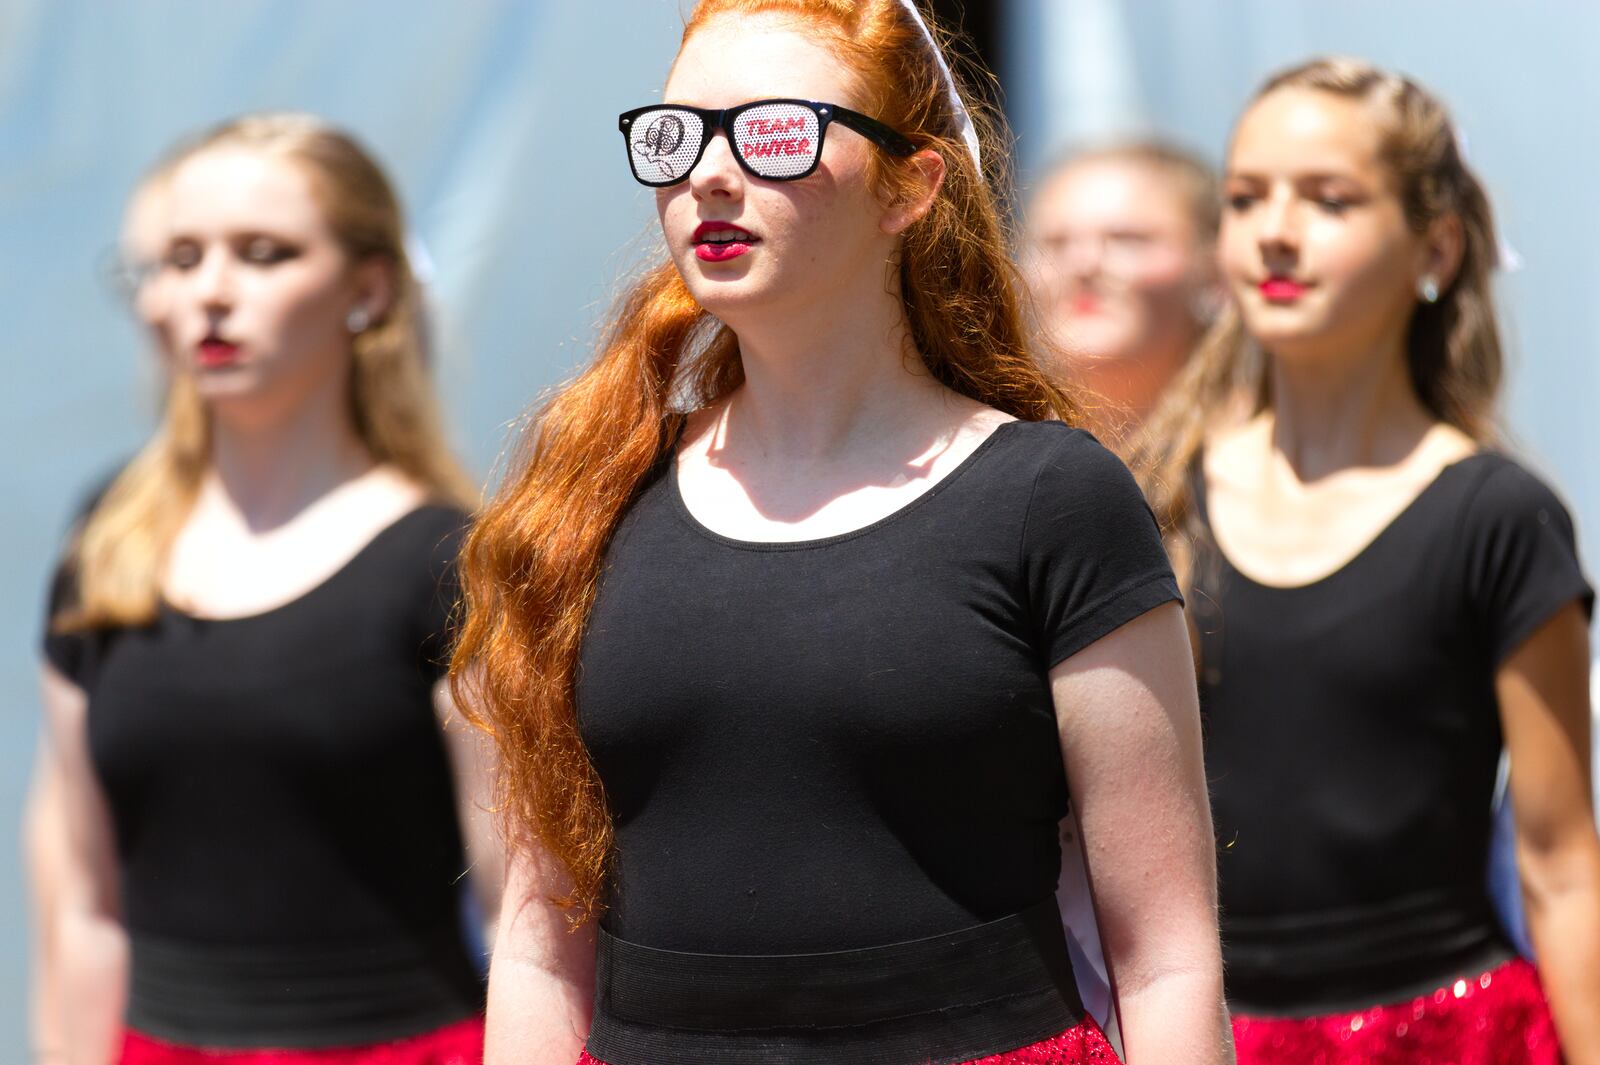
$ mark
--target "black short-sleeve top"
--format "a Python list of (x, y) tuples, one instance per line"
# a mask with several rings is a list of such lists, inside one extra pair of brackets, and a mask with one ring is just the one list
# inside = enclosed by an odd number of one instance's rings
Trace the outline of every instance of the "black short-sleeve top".
[[(1221, 849), (1219, 867), (1229, 996), (1246, 1012), (1305, 1014), (1392, 1002), (1475, 973), (1511, 955), (1492, 913), (1486, 886), (1492, 795), (1502, 742), (1494, 675), (1510, 654), (1565, 605), (1591, 606), (1593, 596), (1577, 559), (1573, 526), (1566, 509), (1544, 483), (1502, 453), (1482, 452), (1450, 465), (1350, 563), (1314, 584), (1287, 588), (1262, 585), (1241, 574), (1211, 542), (1198, 555), (1192, 603), (1201, 642), (1201, 691), (1208, 770)], [(1204, 517), (1204, 479), (1194, 477)]]
[(612, 540), (581, 654), (576, 699), (581, 730), (604, 785), (616, 823), (616, 859), (605, 921), (611, 935), (656, 948), (706, 953), (787, 954), (873, 946), (943, 933), (1014, 913), (1051, 895), (1061, 868), (1056, 825), (1066, 812), (1067, 791), (1048, 678), (1050, 668), (1141, 614), (1179, 597), (1154, 521), (1127, 468), (1086, 433), (1053, 421), (1004, 423), (952, 472), (896, 513), (851, 533), (800, 542), (760, 543), (729, 539), (705, 527), (684, 507), (672, 462), (665, 460), (641, 489)]
[[(285, 1045), (387, 1038), (416, 1025), (467, 1017), (481, 1005), (481, 985), (461, 932), (459, 886), (466, 869), (450, 768), (431, 694), (447, 663), (449, 616), (455, 602), (454, 561), (466, 516), (452, 507), (425, 504), (388, 525), (329, 579), (281, 607), (238, 619), (203, 620), (164, 604), (150, 626), (67, 633), (47, 631), (43, 645), (48, 662), (88, 694), (87, 737), (93, 767), (108, 803), (120, 865), (122, 916), (133, 943), (133, 1009), (175, 1017), (165, 1035)], [(53, 585), (52, 616), (77, 594), (70, 568), (62, 567)], [(263, 991), (229, 966), (248, 964), (275, 975)]]

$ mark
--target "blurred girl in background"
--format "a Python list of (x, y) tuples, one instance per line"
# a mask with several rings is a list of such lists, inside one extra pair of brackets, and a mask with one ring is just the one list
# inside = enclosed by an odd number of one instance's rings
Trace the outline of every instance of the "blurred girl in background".
[[(33, 1032), (36, 1039), (45, 1037), (61, 1007), (54, 997), (59, 990), (56, 900), (61, 896), (61, 878), (67, 863), (68, 837), (57, 764), (48, 749), (48, 731), (42, 731), (24, 815), (24, 846), (32, 901), (33, 965), (32, 986)], [(167, 168), (160, 166), (140, 179), (126, 202), (119, 239), (111, 254), (107, 279), (127, 304), (144, 337), (147, 355), (164, 371), (170, 359), (167, 306), (160, 285), (167, 208), (166, 189)], [(61, 1062), (62, 1046), (36, 1046), (34, 1062)]]
[(452, 710), (440, 684), (453, 591), (452, 561), (473, 488), (446, 448), (415, 333), (416, 291), (406, 262), (400, 207), (383, 172), (350, 137), (306, 115), (258, 115), (222, 125), (168, 161), (160, 293), (172, 358), (162, 426), (84, 516), (57, 579), (45, 645), (44, 692), (69, 839), (57, 923), (57, 1012), (44, 1039), (75, 1065), (296, 1061), (465, 1065), (482, 1055), (481, 985), (459, 927), (457, 883), (468, 867), (464, 839), (497, 889), (494, 851), (476, 806), (477, 746), (465, 729), (445, 728)]
[[(1089, 426), (1106, 446), (1122, 451), (1221, 308), (1224, 295), (1215, 268), (1215, 244), (1221, 195), (1212, 168), (1191, 153), (1161, 141), (1127, 141), (1073, 153), (1047, 170), (1031, 200), (1025, 221), (1024, 262), (1040, 333), (1041, 356), (1050, 371), (1075, 391)], [(1109, 978), (1093, 910), (1074, 816), (1063, 821), (1063, 881), (1059, 893), (1080, 993), (1088, 1009), (1116, 1039)]]
[[(1228, 989), (1241, 1063), (1543, 1063), (1600, 1062), (1600, 851), (1589, 801), (1587, 672), (1590, 589), (1578, 564), (1569, 514), (1546, 485), (1498, 448), (1493, 414), (1503, 369), (1490, 282), (1497, 248), (1489, 205), (1438, 101), (1414, 82), (1354, 60), (1315, 60), (1270, 79), (1238, 122), (1228, 154), (1219, 259), (1238, 314), (1187, 367), (1148, 426), (1136, 465), (1173, 541), (1197, 626), (1208, 767), (1218, 831)], [(1497, 925), (1484, 887), (1492, 792), (1502, 744), (1510, 751), (1522, 884), (1540, 967), (1516, 958)]]
[(1134, 142), (1075, 153), (1046, 173), (1028, 210), (1026, 242), (1028, 273), (1044, 339), (1054, 368), (1083, 392), (1093, 429), (1107, 445), (1116, 449), (1150, 412), (1220, 308), (1224, 296), (1213, 265), (1220, 200), (1215, 176), (1204, 162), (1178, 148), (1160, 142)]

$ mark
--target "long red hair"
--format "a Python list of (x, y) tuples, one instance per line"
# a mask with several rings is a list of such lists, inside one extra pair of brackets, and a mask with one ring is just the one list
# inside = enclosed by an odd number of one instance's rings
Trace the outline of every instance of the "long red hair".
[[(580, 736), (574, 703), (575, 665), (610, 537), (641, 482), (675, 439), (685, 411), (715, 403), (744, 381), (737, 337), (696, 303), (673, 264), (652, 268), (622, 298), (593, 363), (538, 410), (523, 431), (519, 459), (466, 541), (461, 566), (467, 612), (451, 670), (456, 699), (498, 742), (501, 809), (512, 845), (540, 845), (565, 866), (573, 889), (559, 900), (581, 923), (602, 909), (613, 828), (603, 789)], [(958, 132), (946, 82), (930, 44), (900, 0), (701, 0), (685, 27), (684, 40), (715, 18), (770, 12), (793, 17), (841, 59), (856, 81), (854, 106), (907, 135), (918, 149), (936, 149), (946, 162), (946, 179), (930, 211), (902, 236), (900, 286), (910, 339), (927, 371), (950, 388), (1022, 419), (1078, 421), (1076, 405), (1032, 359), (1000, 193), (1009, 190), (1006, 144), (998, 120), (965, 91), (984, 147), (987, 174), (981, 174)], [(912, 192), (915, 175), (906, 163), (875, 152), (869, 178), (887, 203)]]

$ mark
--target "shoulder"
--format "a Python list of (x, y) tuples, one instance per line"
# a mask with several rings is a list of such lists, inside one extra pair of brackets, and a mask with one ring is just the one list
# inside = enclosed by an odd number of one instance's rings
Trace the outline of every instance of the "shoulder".
[(459, 538), (470, 526), (471, 516), (454, 504), (438, 502), (424, 502), (400, 517), (395, 524), (397, 531), (403, 530), (405, 535), (423, 541), (442, 538)]
[(430, 577), (436, 580), (453, 567), (470, 526), (470, 517), (458, 507), (447, 503), (425, 502), (397, 518), (389, 527), (379, 534), (374, 543), (380, 556), (390, 566), (408, 568), (421, 566)]
[(470, 517), (454, 505), (426, 502), (402, 516), (381, 535), (383, 550), (368, 579), (378, 579), (406, 605), (405, 612), (422, 636), (426, 661), (437, 665), (447, 660), (451, 621), (462, 592), (459, 558), (470, 523)]
[(1036, 421), (1013, 420), (1003, 423), (994, 430), (997, 447), (1007, 451), (1014, 467), (1022, 469), (1035, 476), (1051, 477), (1104, 474), (1118, 469), (1126, 471), (1124, 464), (1089, 432), (1056, 420)]
[(1033, 445), (1036, 464), (1022, 534), (1020, 565), (1047, 665), (1054, 666), (1131, 620), (1163, 604), (1181, 599), (1154, 517), (1131, 472), (1122, 461), (1087, 432), (1058, 422), (1021, 425), (1016, 437)]
[(126, 468), (127, 463), (120, 463), (90, 482), (87, 488), (79, 492), (71, 510), (71, 514), (51, 578), (50, 599), (50, 612), (51, 616), (77, 603), (77, 561), (76, 554), (80, 535)]
[(471, 525), (471, 517), (459, 507), (448, 503), (428, 502), (420, 505), (405, 515), (396, 523), (412, 541), (426, 546), (434, 554), (442, 547), (458, 547)]
[(1554, 526), (1571, 536), (1572, 520), (1567, 507), (1550, 484), (1516, 459), (1498, 451), (1483, 451), (1463, 461), (1466, 485), (1462, 514), (1472, 528), (1490, 528), (1512, 524), (1529, 524), (1535, 526)]
[(1462, 463), (1468, 476), (1460, 516), (1450, 533), (1462, 543), (1463, 585), (1489, 641), (1490, 660), (1498, 665), (1562, 605), (1576, 601), (1588, 612), (1594, 599), (1579, 556), (1570, 512), (1548, 483), (1517, 461), (1501, 453), (1485, 452)]
[(1064, 541), (1106, 550), (1112, 544), (1138, 542), (1159, 545), (1158, 524), (1129, 467), (1089, 432), (1057, 422), (1017, 423), (1010, 445), (1028, 456), (1018, 459), (1029, 479), (1024, 535), (1024, 543), (1033, 547)]
[(1085, 505), (1103, 505), (1114, 502), (1135, 503), (1143, 510), (1143, 498), (1128, 467), (1089, 432), (1057, 421), (1011, 423), (1006, 444), (1014, 456), (1011, 464), (1027, 477), (1030, 490), (1030, 508)]

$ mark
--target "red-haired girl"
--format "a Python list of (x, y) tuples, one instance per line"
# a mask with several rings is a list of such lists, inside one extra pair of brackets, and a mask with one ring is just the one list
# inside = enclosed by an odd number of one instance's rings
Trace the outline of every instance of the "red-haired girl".
[(653, 188), (669, 257), (626, 297), (595, 363), (546, 407), (528, 434), (529, 456), (471, 534), (463, 562), (470, 611), (455, 665), (467, 699), (487, 712), (502, 747), (515, 859), (491, 976), (488, 1062), (572, 1064), (587, 1039), (584, 1062), (1088, 1063), (1115, 1057), (1078, 1002), (1054, 897), (1060, 863), (1057, 829), (1072, 796), (1088, 843), (1128, 1048), (1138, 1061), (1215, 1064), (1227, 1059), (1213, 893), (1214, 866), (1190, 657), (1176, 588), (1153, 520), (1125, 467), (1071, 423), (1075, 406), (1031, 360), (983, 144), (923, 20), (905, 0), (704, 0), (692, 15), (660, 104), (623, 113), (619, 121), (634, 177)]

